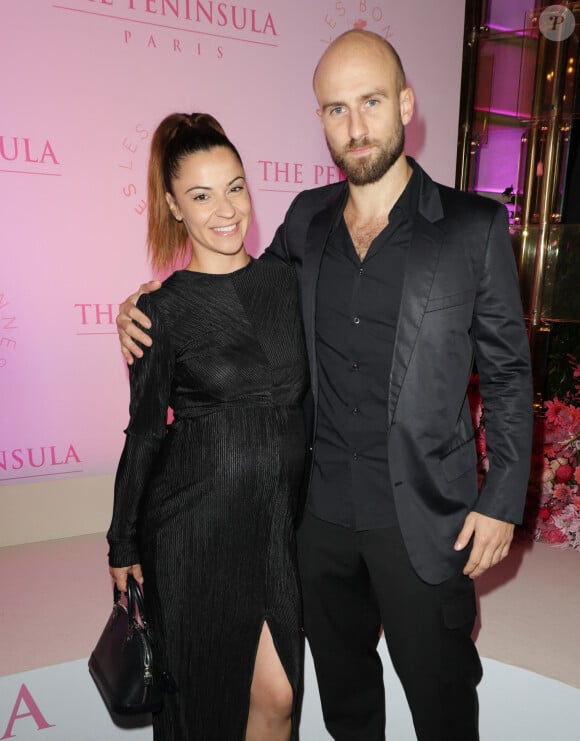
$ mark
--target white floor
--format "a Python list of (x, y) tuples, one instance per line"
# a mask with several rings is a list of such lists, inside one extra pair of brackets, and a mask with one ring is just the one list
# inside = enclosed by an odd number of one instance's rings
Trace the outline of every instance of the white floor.
[[(151, 741), (151, 727), (128, 730), (114, 727), (89, 676), (85, 662), (110, 610), (110, 583), (104, 567), (106, 546), (102, 534), (0, 549), (0, 738), (14, 738), (18, 741), (102, 741), (128, 739)], [(481, 741), (580, 741), (580, 551), (563, 551), (543, 544), (519, 543), (504, 562), (478, 580), (480, 621), (475, 634), (485, 670), (480, 690)], [(405, 698), (381, 640), (380, 652), (385, 668), (388, 713), (387, 734), (388, 741), (415, 741)], [(311, 658), (307, 651), (301, 739), (305, 741), (330, 741), (322, 722)]]
[[(13, 738), (22, 741), (152, 741), (151, 726), (123, 730), (113, 725), (88, 674), (84, 659), (0, 678), (0, 738)], [(480, 686), (481, 722), (481, 741), (580, 741), (580, 690), (525, 670), (484, 658), (484, 679)], [(416, 741), (403, 693), (382, 646), (381, 654), (384, 661), (388, 704), (387, 738), (391, 741)], [(302, 741), (330, 741), (322, 722), (310, 656), (307, 652), (304, 706), (300, 733)], [(16, 708), (16, 699), (24, 683), (34, 704), (27, 699), (20, 701)]]
[[(476, 630), (476, 644), (482, 656), (530, 670), (535, 673), (561, 681), (580, 689), (580, 550), (556, 548), (546, 543), (516, 543), (507, 559), (492, 569), (477, 580), (480, 624)], [(572, 741), (580, 741), (580, 726), (568, 737)]]

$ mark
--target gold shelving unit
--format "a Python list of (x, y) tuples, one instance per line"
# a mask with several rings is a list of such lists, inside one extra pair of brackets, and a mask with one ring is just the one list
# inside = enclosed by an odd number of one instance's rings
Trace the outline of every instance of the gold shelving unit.
[[(534, 371), (536, 406), (540, 409), (551, 382), (554, 358), (568, 348), (580, 350), (580, 224), (564, 223), (563, 215), (570, 167), (580, 167), (580, 143), (575, 163), (570, 162), (571, 134), (580, 112), (579, 70), (580, 2), (570, 2), (530, 9), (524, 16), (521, 28), (495, 30), (485, 25), (487, 6), (486, 0), (467, 0), (461, 116), (458, 151), (457, 187), (479, 193), (481, 181), (485, 181), (484, 194), (504, 202), (510, 212), (512, 241), (518, 262), (522, 300), (528, 326)], [(507, 178), (500, 146), (510, 151), (514, 170), (510, 183)], [(490, 187), (495, 171), (503, 180)]]

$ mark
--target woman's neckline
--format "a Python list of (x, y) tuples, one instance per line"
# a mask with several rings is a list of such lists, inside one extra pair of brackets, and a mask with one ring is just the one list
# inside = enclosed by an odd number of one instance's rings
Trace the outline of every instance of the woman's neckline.
[(255, 263), (255, 258), (249, 255), (249, 259), (247, 263), (241, 267), (229, 272), (223, 273), (212, 273), (193, 270), (185, 268), (175, 272), (181, 274), (185, 274), (189, 273), (193, 275), (214, 278), (224, 278), (231, 277), (237, 274), (239, 274), (250, 268)]

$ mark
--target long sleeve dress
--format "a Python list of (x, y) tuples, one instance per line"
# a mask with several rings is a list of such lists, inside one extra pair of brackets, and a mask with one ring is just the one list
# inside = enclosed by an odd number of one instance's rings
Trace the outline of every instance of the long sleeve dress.
[[(141, 297), (138, 306), (151, 318), (153, 346), (130, 369), (130, 420), (116, 478), (113, 517), (108, 536), (110, 565), (142, 564), (147, 615), (153, 629), (160, 668), (173, 678), (178, 692), (166, 695), (163, 709), (152, 720), (157, 741), (243, 741), (248, 713), (251, 682), (259, 635), (266, 621), (277, 651), (294, 692), (295, 706), (300, 701), (301, 617), (295, 554), (294, 530), (304, 465), (305, 441), (302, 401), (309, 381), (294, 270), (273, 261), (251, 261), (246, 267), (224, 276), (177, 270), (158, 291)], [(173, 409), (174, 421), (167, 426), (167, 407)]]

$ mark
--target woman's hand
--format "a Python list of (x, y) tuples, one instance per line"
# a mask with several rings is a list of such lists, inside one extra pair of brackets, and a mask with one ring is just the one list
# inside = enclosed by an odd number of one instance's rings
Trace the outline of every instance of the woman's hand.
[(140, 359), (143, 355), (142, 349), (135, 343), (135, 340), (148, 347), (152, 344), (151, 338), (139, 327), (133, 322), (137, 321), (142, 326), (148, 329), (152, 326), (148, 317), (135, 307), (139, 296), (156, 290), (162, 285), (160, 281), (150, 281), (141, 285), (138, 291), (127, 298), (120, 306), (119, 313), (116, 318), (116, 323), (123, 355), (130, 366), (133, 362), (134, 356)]
[(127, 574), (130, 573), (141, 586), (144, 580), (142, 574), (141, 565), (138, 563), (127, 567), (109, 567), (109, 572), (114, 580), (119, 591), (126, 592), (127, 588)]

